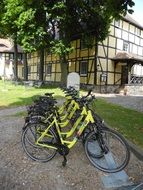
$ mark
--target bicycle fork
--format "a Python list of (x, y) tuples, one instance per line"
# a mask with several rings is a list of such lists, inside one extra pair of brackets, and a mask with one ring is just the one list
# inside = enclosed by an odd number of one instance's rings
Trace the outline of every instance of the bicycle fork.
[(107, 145), (107, 142), (106, 142), (108, 139), (105, 140), (106, 137), (103, 137), (104, 134), (102, 134), (102, 129), (95, 129), (94, 127), (95, 135), (96, 133), (97, 140), (101, 149), (104, 154), (107, 154), (109, 151), (109, 149)]

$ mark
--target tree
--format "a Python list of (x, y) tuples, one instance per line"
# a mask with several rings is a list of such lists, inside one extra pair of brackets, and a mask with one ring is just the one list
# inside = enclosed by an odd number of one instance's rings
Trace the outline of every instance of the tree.
[[(132, 13), (133, 9), (129, 9), (135, 4), (132, 0), (79, 0), (57, 0), (53, 1), (51, 0), (47, 0), (46, 2), (48, 17), (48, 22), (51, 26), (51, 32), (53, 38), (51, 42), (51, 49), (60, 56), (61, 62), (61, 68), (62, 72), (61, 81), (62, 83), (66, 83), (67, 73), (67, 64), (66, 55), (73, 49), (70, 46), (70, 42), (74, 35), (79, 37), (83, 36), (89, 43), (91, 39), (90, 37), (92, 34), (95, 36), (96, 42), (103, 41), (107, 36), (109, 32), (109, 28), (111, 23), (114, 18), (119, 19), (121, 15), (125, 15), (127, 12)], [(57, 40), (56, 33), (57, 29), (59, 35)]]
[[(1, 21), (3, 16), (4, 6), (4, 0), (1, 0), (0, 3), (0, 11), (1, 9), (0, 14), (0, 23)], [(0, 28), (0, 36), (2, 39), (5, 35), (2, 25)]]
[(17, 47), (18, 39), (17, 37), (18, 29), (16, 22), (16, 21), (20, 14), (23, 10), (23, 8), (20, 4), (19, 6), (19, 0), (4, 0), (6, 1), (2, 1), (1, 6), (2, 10), (0, 15), (0, 19), (1, 27), (2, 28), (1, 32), (5, 37), (9, 37), (13, 40), (14, 46), (14, 76), (16, 80), (18, 77), (17, 71), (18, 55), (18, 51)]
[[(40, 80), (43, 80), (43, 62), (44, 48), (50, 48), (52, 52), (58, 54), (61, 60), (61, 72), (62, 70), (61, 81), (62, 83), (66, 83), (67, 73), (67, 69), (68, 65), (66, 57), (73, 48), (69, 45), (74, 35), (79, 37), (83, 36), (89, 43), (91, 34), (95, 36), (96, 43), (105, 39), (109, 32), (109, 28), (112, 21), (115, 17), (117, 19), (121, 17), (120, 15), (125, 15), (127, 12), (132, 13), (132, 9), (130, 9), (135, 3), (131, 0), (67, 0), (28, 0), (5, 0), (6, 4), (5, 5), (6, 13), (4, 17), (4, 22), (3, 22), (8, 30), (8, 34), (13, 34), (13, 39), (18, 40), (26, 52), (31, 52), (37, 50), (41, 51), (40, 72)], [(12, 30), (10, 33), (10, 28)]]
[(44, 49), (49, 46), (49, 42), (50, 36), (48, 32), (48, 24), (46, 20), (46, 15), (47, 13), (45, 5), (44, 0), (36, 1), (37, 0), (26, 1), (28, 0), (23, 0), (24, 3), (23, 4), (24, 10), (20, 15), (16, 23), (19, 30), (18, 33), (19, 42), (20, 44), (26, 52), (28, 52), (39, 51), (40, 55), (39, 72), (39, 80), (42, 81), (43, 81), (44, 64)]
[[(25, 53), (34, 51), (39, 50), (41, 55), (40, 54), (39, 73), (39, 79), (43, 81), (44, 56), (43, 58), (44, 54), (43, 52), (45, 47), (48, 42), (46, 25), (46, 17), (45, 6), (42, 5), (44, 1), (40, 1), (32, 0), (27, 2), (26, 0), (6, 0), (1, 2), (0, 6), (2, 9), (2, 13), (0, 14), (1, 26), (0, 28), (2, 28), (1, 33), (13, 39), (14, 45), (14, 68), (15, 78), (17, 78), (17, 58), (18, 60), (17, 51), (17, 44), (19, 43), (22, 47), (25, 52)], [(27, 67), (26, 61), (25, 57), (24, 59), (25, 61), (24, 66)], [(27, 72), (27, 68), (23, 69)], [(26, 80), (27, 79), (26, 75), (24, 75)]]

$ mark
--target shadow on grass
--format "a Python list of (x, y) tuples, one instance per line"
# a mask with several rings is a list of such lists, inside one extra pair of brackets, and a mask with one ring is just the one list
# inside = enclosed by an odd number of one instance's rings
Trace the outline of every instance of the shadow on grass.
[[(18, 101), (12, 103), (7, 106), (0, 106), (0, 109), (11, 107), (12, 107), (27, 106), (32, 104), (35, 102), (33, 101), (37, 99), (41, 96), (39, 95), (33, 95), (35, 96), (28, 97), (24, 98), (26, 97), (20, 97)], [(54, 98), (58, 100), (57, 101), (62, 99), (63, 100), (64, 100), (64, 96), (59, 95), (55, 95)]]

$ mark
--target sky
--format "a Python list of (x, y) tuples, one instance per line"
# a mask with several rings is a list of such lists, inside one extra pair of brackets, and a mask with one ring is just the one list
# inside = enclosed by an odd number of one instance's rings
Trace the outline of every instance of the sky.
[(133, 18), (135, 20), (140, 24), (143, 26), (143, 0), (133, 0), (135, 4), (136, 5), (132, 8), (134, 11), (135, 12), (131, 15)]

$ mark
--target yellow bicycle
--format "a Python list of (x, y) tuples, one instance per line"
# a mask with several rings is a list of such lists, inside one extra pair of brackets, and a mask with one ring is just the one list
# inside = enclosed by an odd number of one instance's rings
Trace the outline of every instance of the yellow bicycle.
[[(72, 147), (76, 144), (79, 139), (83, 139), (82, 140), (87, 157), (93, 166), (105, 172), (114, 173), (112, 172), (117, 172), (125, 168), (129, 161), (130, 153), (128, 145), (125, 139), (118, 133), (112, 129), (108, 128), (104, 123), (102, 119), (89, 108), (88, 104), (95, 98), (93, 96), (90, 98), (82, 98), (77, 101), (79, 105), (80, 109), (78, 111), (75, 121), (74, 125), (67, 131), (63, 131), (60, 126), (60, 122), (56, 116), (53, 116), (52, 121), (46, 123), (38, 122), (29, 123), (25, 128), (22, 134), (22, 143), (24, 150), (28, 156), (32, 159), (36, 161), (46, 162), (50, 160), (55, 156), (57, 152), (64, 157), (63, 166), (65, 166), (67, 161), (66, 156), (69, 152)], [(63, 129), (68, 129), (67, 127)]]

